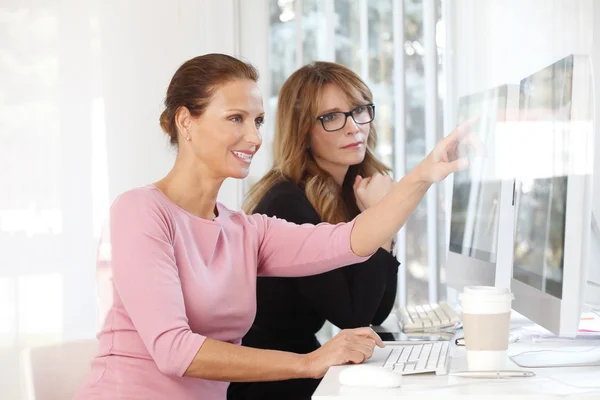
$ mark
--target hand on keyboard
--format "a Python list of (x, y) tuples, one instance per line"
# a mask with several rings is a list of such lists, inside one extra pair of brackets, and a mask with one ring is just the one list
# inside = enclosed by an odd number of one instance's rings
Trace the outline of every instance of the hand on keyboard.
[(456, 326), (460, 321), (459, 316), (445, 301), (438, 304), (428, 304), (404, 307), (398, 311), (398, 318), (401, 329), (405, 332), (421, 332), (434, 331), (446, 328), (450, 328)]

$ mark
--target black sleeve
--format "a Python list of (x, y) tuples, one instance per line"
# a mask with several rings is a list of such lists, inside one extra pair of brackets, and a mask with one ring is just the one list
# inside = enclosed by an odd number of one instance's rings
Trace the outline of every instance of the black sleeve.
[[(399, 264), (395, 257), (383, 249), (379, 249), (369, 260), (325, 273), (313, 276), (294, 279), (294, 283), (299, 291), (320, 315), (342, 329), (379, 324), (386, 318), (393, 306), (397, 284), (396, 274)], [(322, 221), (300, 188), (295, 186), (294, 190), (283, 190), (277, 195), (269, 196), (269, 200), (256, 210), (270, 216), (275, 216), (297, 224), (306, 223), (316, 224)]]

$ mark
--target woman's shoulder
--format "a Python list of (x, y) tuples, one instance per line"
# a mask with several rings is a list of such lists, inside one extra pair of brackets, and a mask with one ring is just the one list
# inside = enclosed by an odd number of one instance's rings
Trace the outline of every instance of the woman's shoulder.
[(173, 224), (173, 215), (178, 210), (170, 206), (168, 198), (157, 188), (153, 184), (131, 189), (119, 195), (112, 204), (110, 210), (110, 214), (122, 219), (125, 215), (129, 219), (134, 218), (138, 221), (143, 220), (160, 220), (166, 224)]
[(304, 189), (301, 185), (289, 180), (283, 180), (274, 184), (265, 194), (262, 200), (270, 201), (276, 199), (283, 197), (293, 197), (306, 198), (306, 195)]
[(276, 183), (267, 190), (254, 209), (253, 213), (256, 213), (270, 215), (274, 214), (274, 209), (280, 209), (283, 204), (288, 204), (291, 208), (306, 207), (311, 207), (303, 187), (302, 187), (296, 183), (286, 179)]
[(309, 200), (303, 188), (294, 182), (287, 181), (282, 181), (272, 186), (258, 203), (253, 212), (255, 214), (262, 214), (271, 217), (275, 217), (299, 224), (306, 223), (318, 224), (321, 220), (319, 215)]
[(159, 206), (161, 203), (159, 197), (160, 192), (153, 184), (141, 187), (131, 189), (117, 196), (113, 203), (111, 208), (140, 208), (145, 210)]

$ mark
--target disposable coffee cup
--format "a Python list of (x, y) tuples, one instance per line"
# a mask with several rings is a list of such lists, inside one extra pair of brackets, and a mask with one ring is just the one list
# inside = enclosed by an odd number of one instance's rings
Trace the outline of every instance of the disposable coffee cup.
[(509, 290), (485, 286), (472, 286), (465, 288), (463, 293), (459, 297), (461, 303), (463, 324), (463, 330), (469, 371), (492, 371), (506, 369), (508, 343), (509, 339), (510, 319), (511, 307), (514, 296)]

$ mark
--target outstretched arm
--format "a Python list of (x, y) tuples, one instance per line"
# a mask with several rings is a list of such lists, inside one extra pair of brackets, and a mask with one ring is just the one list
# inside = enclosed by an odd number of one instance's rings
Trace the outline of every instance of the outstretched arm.
[[(467, 134), (470, 123), (464, 124), (438, 143), (432, 152), (414, 169), (393, 186), (385, 197), (364, 211), (351, 222), (334, 225), (324, 223), (313, 226), (308, 224), (296, 225), (285, 221), (256, 214), (248, 217), (253, 219), (258, 231), (259, 243), (258, 257), (259, 275), (274, 276), (309, 276), (329, 271), (342, 266), (362, 262), (390, 240), (405, 223), (431, 185), (443, 179), (449, 174), (468, 167), (468, 160), (457, 156), (460, 139), (464, 139), (465, 145), (471, 147), (480, 146), (473, 135)], [(372, 191), (368, 189), (367, 185), (380, 185), (377, 180), (390, 179), (381, 175), (377, 174), (369, 179), (363, 179), (355, 190), (357, 197), (367, 198)]]
[[(440, 141), (432, 151), (422, 162), (399, 181), (384, 199), (375, 205), (367, 209), (356, 218), (354, 228), (351, 234), (351, 248), (355, 254), (365, 256), (371, 254), (397, 232), (406, 222), (432, 184), (442, 180), (451, 173), (459, 171), (468, 167), (469, 163), (467, 158), (459, 158), (459, 151), (473, 149), (480, 150), (482, 146), (475, 136), (468, 131), (475, 120), (470, 120), (457, 128), (449, 135)], [(367, 185), (372, 182), (364, 179), (357, 190), (357, 194), (366, 190)]]

